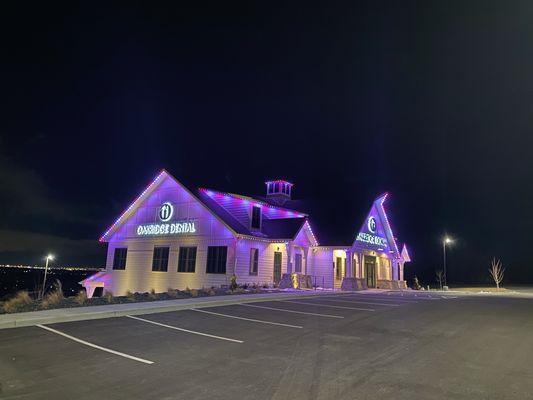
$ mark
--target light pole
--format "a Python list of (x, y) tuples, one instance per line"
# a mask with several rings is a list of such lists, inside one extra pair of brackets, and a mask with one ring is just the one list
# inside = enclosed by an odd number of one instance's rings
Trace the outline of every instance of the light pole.
[(447, 286), (447, 278), (446, 259), (446, 246), (447, 244), (451, 244), (453, 240), (449, 237), (446, 236), (443, 240), (443, 261), (444, 281), (444, 286)]
[(44, 277), (42, 289), (40, 298), (42, 299), (44, 296), (45, 287), (46, 283), (47, 274), (49, 262), (50, 261), (54, 259), (54, 256), (50, 254), (46, 256), (45, 272)]

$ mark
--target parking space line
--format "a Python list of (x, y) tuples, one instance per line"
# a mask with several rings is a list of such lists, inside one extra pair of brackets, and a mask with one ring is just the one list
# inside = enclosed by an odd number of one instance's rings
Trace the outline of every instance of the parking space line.
[(143, 363), (148, 364), (152, 364), (155, 362), (133, 356), (120, 352), (88, 342), (83, 340), (67, 334), (47, 326), (39, 324), (35, 326), (59, 335), (84, 345), (113, 354), (126, 358)]
[(359, 301), (358, 299), (354, 299), (353, 301), (330, 298), (322, 298), (319, 300), (334, 302), (339, 302), (353, 304), (364, 304), (382, 306), (397, 307), (401, 306), (399, 304), (387, 303), (379, 303), (363, 301)]
[(375, 310), (376, 309), (364, 308), (353, 307), (339, 306), (330, 305), (315, 303), (311, 303), (298, 301), (288, 300), (277, 300), (280, 302), (286, 302), (311, 306), (327, 307), (331, 308), (346, 309), (352, 310), (365, 311), (374, 312)]
[(300, 329), (304, 327), (300, 326), (299, 326), (287, 324), (268, 321), (248, 318), (231, 315), (225, 314), (199, 309), (194, 309), (194, 308), (189, 310), (194, 311), (224, 317), (231, 318), (248, 321), (253, 322), (273, 325)]
[(237, 305), (243, 306), (259, 308), (291, 313), (301, 314), (308, 315), (316, 316), (320, 317), (335, 318), (343, 319), (344, 317), (343, 316), (324, 314), (308, 312), (298, 311), (272, 307), (247, 304), (242, 303)]
[(388, 298), (379, 297), (375, 297), (372, 295), (350, 295), (352, 294), (344, 296), (342, 297), (357, 299), (373, 300), (384, 301), (396, 302), (405, 303), (415, 303), (419, 301), (421, 299), (409, 299), (409, 300), (405, 298), (402, 299), (398, 298), (394, 298), (394, 299), (390, 297)]
[(136, 316), (126, 315), (126, 317), (144, 322), (149, 323), (163, 327), (184, 332), (212, 338), (222, 340), (228, 341), (236, 343), (245, 343), (240, 340), (223, 337), (205, 333), (186, 329), (161, 323), (137, 317)]

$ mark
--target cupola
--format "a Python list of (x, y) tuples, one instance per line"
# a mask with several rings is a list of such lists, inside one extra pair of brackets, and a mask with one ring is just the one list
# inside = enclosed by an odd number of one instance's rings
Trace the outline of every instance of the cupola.
[(282, 204), (291, 199), (291, 195), (292, 189), (293, 184), (287, 181), (278, 179), (279, 180), (274, 180), (265, 182), (266, 186), (266, 193), (268, 198), (279, 204)]

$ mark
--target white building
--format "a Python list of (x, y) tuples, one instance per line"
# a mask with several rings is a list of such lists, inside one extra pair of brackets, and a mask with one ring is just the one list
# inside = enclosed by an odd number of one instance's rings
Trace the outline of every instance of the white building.
[(367, 217), (359, 230), (354, 229), (353, 242), (336, 246), (321, 246), (311, 227), (312, 217), (294, 207), (298, 203), (291, 199), (292, 184), (283, 180), (266, 182), (266, 197), (250, 197), (200, 188), (187, 188), (164, 169), (103, 235), (99, 240), (108, 243), (106, 270), (82, 281), (89, 297), (100, 287), (117, 295), (123, 295), (127, 292), (167, 291), (168, 288), (179, 289), (228, 285), (233, 274), (239, 283), (252, 283), (309, 288), (315, 285), (326, 288), (341, 288), (345, 290), (363, 289), (367, 287), (393, 288), (404, 287), (403, 272), (404, 263), (410, 261), (406, 248), (399, 251), (383, 206), (388, 194), (378, 197), (372, 205)]

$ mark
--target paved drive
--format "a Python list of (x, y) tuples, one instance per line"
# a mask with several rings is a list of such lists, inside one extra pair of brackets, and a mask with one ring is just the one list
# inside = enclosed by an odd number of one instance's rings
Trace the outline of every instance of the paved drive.
[(395, 293), (333, 294), (319, 298), (275, 301), (187, 310), (0, 330), (0, 399), (11, 399), (277, 399), (533, 399), (533, 299), (440, 294), (412, 293)]

